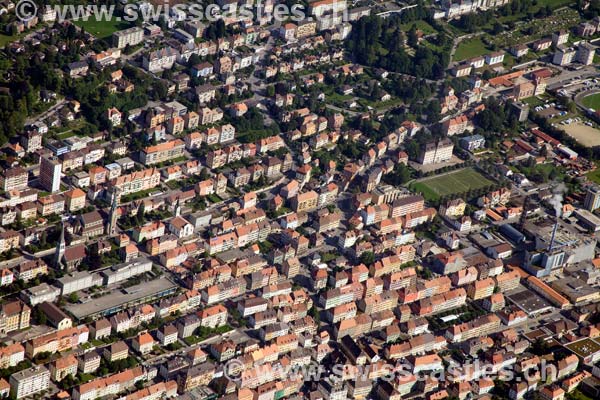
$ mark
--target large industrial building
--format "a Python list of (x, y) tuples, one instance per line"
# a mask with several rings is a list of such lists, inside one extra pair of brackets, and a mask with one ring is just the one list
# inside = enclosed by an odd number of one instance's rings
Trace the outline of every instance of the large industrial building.
[(523, 266), (525, 270), (534, 276), (539, 277), (547, 276), (557, 272), (561, 271), (563, 266), (580, 262), (592, 260), (595, 256), (594, 251), (596, 244), (596, 240), (592, 236), (576, 231), (574, 227), (565, 225), (561, 220), (557, 223), (553, 220), (543, 220), (533, 223), (526, 223), (523, 229), (526, 231), (528, 237), (534, 238), (531, 248), (527, 252), (525, 262)]

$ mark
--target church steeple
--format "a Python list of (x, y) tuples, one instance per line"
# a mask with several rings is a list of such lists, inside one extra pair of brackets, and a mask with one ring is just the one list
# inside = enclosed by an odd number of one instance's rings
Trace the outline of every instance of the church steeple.
[(118, 217), (118, 210), (119, 194), (120, 190), (116, 187), (114, 192), (113, 192), (111, 208), (110, 212), (109, 221), (108, 233), (111, 237), (116, 234), (117, 223)]
[(66, 247), (64, 231), (64, 223), (61, 223), (61, 226), (60, 237), (56, 247), (55, 255), (54, 260), (54, 267), (60, 270), (62, 266), (62, 262)]
[(181, 207), (180, 202), (178, 197), (177, 199), (174, 206), (174, 213), (175, 217), (177, 217), (181, 215)]

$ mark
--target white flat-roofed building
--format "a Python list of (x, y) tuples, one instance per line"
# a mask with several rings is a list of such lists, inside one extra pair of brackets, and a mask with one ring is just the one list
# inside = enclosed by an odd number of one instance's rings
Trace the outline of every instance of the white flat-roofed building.
[(62, 164), (60, 160), (56, 157), (41, 157), (40, 162), (40, 167), (39, 180), (42, 187), (48, 191), (52, 192), (52, 193), (56, 192), (60, 189), (60, 185), (62, 169)]
[(144, 30), (139, 27), (134, 27), (123, 30), (114, 32), (112, 36), (113, 44), (116, 47), (120, 49), (124, 48), (128, 45), (130, 46), (134, 46), (142, 42), (144, 38)]
[(63, 296), (66, 295), (95, 286), (101, 286), (103, 283), (103, 278), (97, 273), (91, 273), (84, 271), (76, 271), (71, 274), (58, 279), (57, 286), (61, 289), (61, 293)]
[(36, 366), (31, 368), (17, 372), (11, 375), (9, 379), (10, 383), (10, 391), (13, 396), (18, 399), (24, 398), (48, 389), (50, 384), (50, 371), (43, 366)]
[(574, 212), (574, 214), (578, 221), (580, 225), (584, 226), (587, 229), (593, 232), (596, 232), (600, 230), (600, 219), (595, 215), (589, 211), (584, 209), (579, 209)]
[(46, 283), (43, 283), (39, 285), (22, 291), (20, 295), (22, 299), (32, 306), (45, 302), (54, 302), (59, 296), (61, 291), (58, 287), (51, 286)]
[(110, 269), (101, 271), (100, 274), (103, 278), (103, 284), (107, 286), (130, 278), (134, 276), (148, 272), (152, 270), (152, 262), (145, 258), (137, 258), (129, 262), (112, 266)]
[(576, 52), (573, 48), (562, 45), (558, 45), (553, 57), (552, 63), (556, 65), (562, 66), (567, 65), (572, 63), (575, 57)]
[(580, 63), (585, 65), (589, 65), (593, 63), (594, 55), (595, 57), (596, 46), (593, 45), (587, 42), (581, 42), (577, 49), (576, 56), (576, 61)]

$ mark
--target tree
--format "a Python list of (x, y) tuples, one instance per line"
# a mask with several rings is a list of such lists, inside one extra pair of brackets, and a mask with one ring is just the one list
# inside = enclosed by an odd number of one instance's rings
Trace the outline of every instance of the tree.
[(362, 253), (360, 257), (361, 264), (362, 263), (366, 265), (370, 265), (373, 264), (375, 260), (375, 256), (373, 252), (369, 251), (365, 251), (367, 252)]
[(406, 147), (406, 151), (409, 156), (410, 159), (416, 159), (418, 156), (420, 151), (420, 147), (418, 143), (412, 140), (407, 143)]
[(139, 225), (142, 225), (145, 221), (144, 214), (145, 216), (145, 206), (144, 201), (141, 201), (137, 211), (136, 214), (136, 220)]
[(221, 38), (225, 36), (226, 33), (226, 29), (225, 24), (223, 19), (218, 19), (216, 23), (216, 36), (217, 38)]
[(493, 26), (492, 30), (492, 34), (494, 35), (498, 35), (499, 33), (503, 32), (504, 28), (500, 22), (496, 21)]
[(190, 66), (191, 67), (201, 63), (202, 62), (202, 58), (197, 54), (193, 53), (188, 60), (188, 66)]
[(412, 24), (412, 25), (407, 34), (407, 41), (408, 45), (412, 47), (416, 47), (418, 44), (418, 38), (416, 24)]
[(39, 325), (45, 325), (47, 321), (47, 318), (45, 314), (38, 308), (36, 308), (35, 317), (35, 318)]
[(168, 88), (166, 83), (162, 80), (155, 80), (152, 86), (152, 88), (153, 88), (157, 98), (159, 99), (163, 99), (167, 97), (168, 92)]
[(320, 314), (318, 310), (314, 305), (309, 311), (310, 316), (311, 316), (317, 325), (320, 323)]
[(203, 167), (200, 172), (199, 174), (199, 178), (201, 181), (206, 180), (210, 178), (210, 175), (207, 169)]

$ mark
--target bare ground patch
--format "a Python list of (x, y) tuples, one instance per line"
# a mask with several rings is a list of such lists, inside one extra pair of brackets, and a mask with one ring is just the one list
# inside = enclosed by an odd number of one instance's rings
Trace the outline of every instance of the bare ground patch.
[(575, 139), (580, 143), (585, 146), (591, 147), (600, 145), (600, 130), (593, 127), (591, 127), (579, 122), (568, 125), (562, 126), (561, 127), (567, 134)]

